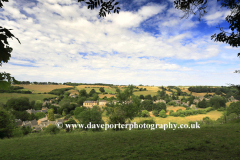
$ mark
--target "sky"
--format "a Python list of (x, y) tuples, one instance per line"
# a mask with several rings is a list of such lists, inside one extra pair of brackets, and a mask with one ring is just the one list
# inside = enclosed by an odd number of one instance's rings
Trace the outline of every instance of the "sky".
[(54, 82), (61, 83), (67, 82), (86, 83), (103, 83), (119, 85), (126, 85), (130, 84), (137, 85), (141, 84), (145, 85), (166, 86), (170, 85), (179, 86), (194, 86), (198, 85), (217, 86), (228, 86), (228, 84), (239, 84), (240, 74), (232, 73), (240, 68), (240, 60), (237, 56), (240, 48), (232, 47), (228, 44), (211, 40), (211, 36), (215, 33), (220, 33), (219, 25), (226, 28), (225, 31), (229, 31), (228, 24), (224, 18), (232, 12), (226, 8), (221, 8), (220, 2), (214, 1), (208, 1), (207, 12), (200, 22), (197, 15), (191, 15), (187, 18), (180, 19), (185, 14), (181, 11), (174, 8), (174, 0), (167, 0), (163, 1), (157, 0), (118, 0), (120, 9), (119, 14), (113, 12), (105, 17), (99, 17), (99, 8), (92, 10), (87, 8), (87, 4), (73, 0), (10, 0), (8, 2), (3, 3), (3, 7), (0, 11), (0, 25), (8, 29), (14, 29), (10, 31), (20, 40), (21, 44), (15, 39), (9, 39), (8, 42), (13, 49), (9, 62), (2, 64), (1, 70), (11, 74), (16, 79), (20, 81)]

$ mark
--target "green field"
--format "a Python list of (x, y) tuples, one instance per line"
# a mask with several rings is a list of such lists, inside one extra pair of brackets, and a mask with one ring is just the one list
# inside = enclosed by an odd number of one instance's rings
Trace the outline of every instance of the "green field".
[(27, 94), (13, 93), (0, 93), (0, 102), (5, 103), (6, 103), (8, 99), (15, 98), (24, 97), (28, 97), (30, 101), (35, 100), (35, 101), (38, 100), (43, 100), (44, 98), (57, 97), (58, 97), (57, 95), (47, 94), (34, 94), (36, 93), (31, 94)]
[(151, 130), (130, 130), (116, 132), (112, 131), (96, 132), (80, 132), (75, 130), (71, 133), (66, 133), (62, 129), (62, 132), (56, 135), (42, 135), (42, 133), (29, 135), (25, 137), (0, 140), (0, 159), (7, 160), (20, 160), (25, 159), (44, 160), (75, 159), (126, 159), (167, 159), (174, 160), (178, 159), (187, 160), (219, 159), (226, 160), (235, 160), (239, 159), (240, 153), (240, 123), (234, 124), (226, 124), (213, 127), (206, 127), (200, 126), (200, 129), (178, 129), (174, 130), (170, 129), (165, 130), (161, 129)]

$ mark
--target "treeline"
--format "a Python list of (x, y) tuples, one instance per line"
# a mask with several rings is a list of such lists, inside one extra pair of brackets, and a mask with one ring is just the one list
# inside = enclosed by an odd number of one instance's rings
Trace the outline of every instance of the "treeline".
[(11, 86), (10, 85), (9, 90), (6, 90), (0, 89), (0, 93), (17, 93), (28, 94), (32, 94), (32, 92), (30, 91), (22, 91), (18, 89), (25, 89), (23, 87), (15, 86)]
[(67, 88), (55, 89), (49, 92), (48, 93), (48, 94), (52, 94), (57, 95), (59, 96), (64, 94), (64, 92), (75, 88), (69, 87), (71, 88)]
[(197, 86), (195, 87), (189, 87), (188, 90), (194, 92), (200, 93), (207, 92), (218, 92), (218, 91), (222, 92), (226, 94), (226, 93), (231, 92), (234, 90), (238, 91), (232, 87), (223, 87), (223, 86), (220, 88), (213, 88), (205, 86)]
[(108, 84), (100, 83), (96, 83), (90, 84), (92, 83), (74, 83), (70, 82), (66, 82), (62, 84), (65, 85), (73, 86), (84, 85), (97, 85), (110, 86), (115, 86), (112, 84)]
[[(232, 87), (227, 87), (221, 86), (221, 88), (213, 88), (205, 86), (198, 86), (194, 87), (189, 87), (188, 90), (192, 92), (201, 93), (208, 92), (206, 93), (210, 92), (214, 92), (216, 95), (220, 95), (226, 97), (224, 98), (228, 98), (232, 96), (236, 99), (239, 100), (240, 100), (239, 92), (236, 88)], [(225, 95), (222, 94), (224, 93)]]
[[(17, 84), (33, 84), (46, 85), (62, 85), (62, 83), (50, 82), (39, 82), (33, 81), (35, 82), (25, 81), (18, 81), (19, 83)], [(13, 84), (14, 84), (14, 83), (13, 82)]]

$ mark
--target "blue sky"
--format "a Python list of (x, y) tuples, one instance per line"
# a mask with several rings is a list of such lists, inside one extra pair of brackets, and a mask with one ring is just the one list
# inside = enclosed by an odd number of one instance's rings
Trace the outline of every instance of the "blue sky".
[(173, 5), (174, 0), (162, 1), (140, 0), (118, 1), (121, 9), (119, 14), (114, 13), (110, 14), (103, 18), (98, 17), (99, 9), (89, 10), (84, 2), (79, 3), (75, 0), (35, 0), (30, 2), (29, 0), (11, 0), (5, 4), (0, 13), (0, 22), (5, 28), (12, 29), (12, 33), (21, 40), (21, 45), (14, 39), (9, 39), (10, 45), (13, 49), (9, 63), (3, 63), (1, 70), (9, 73), (17, 79), (21, 81), (56, 82), (102, 83), (121, 84), (125, 85), (132, 84), (137, 85), (141, 84), (146, 85), (164, 86), (171, 85), (201, 85), (224, 86), (228, 84), (238, 84), (240, 75), (232, 72), (239, 69), (240, 65), (237, 55), (239, 48), (234, 48), (225, 43), (215, 42), (210, 37), (215, 33), (220, 33), (218, 23), (222, 27), (228, 27), (225, 17), (230, 14), (230, 10), (224, 8), (220, 8), (220, 4), (216, 0), (208, 2), (207, 13), (199, 22), (197, 16), (191, 15), (187, 18), (181, 19), (180, 17), (184, 15), (182, 11), (175, 9)]

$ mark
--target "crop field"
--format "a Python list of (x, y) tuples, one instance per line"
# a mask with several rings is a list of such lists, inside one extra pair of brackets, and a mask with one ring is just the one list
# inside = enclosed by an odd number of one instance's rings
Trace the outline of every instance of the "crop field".
[(203, 114), (193, 115), (185, 117), (187, 119), (190, 121), (201, 120), (202, 118), (207, 116), (211, 119), (216, 120), (222, 116), (222, 112), (215, 110), (216, 111), (211, 111), (206, 114)]
[[(156, 123), (157, 124), (168, 124), (170, 122), (174, 122), (178, 124), (186, 124), (190, 121), (198, 121), (203, 119), (203, 118), (208, 116), (210, 119), (215, 120), (216, 120), (222, 116), (222, 112), (217, 111), (215, 110), (216, 111), (211, 111), (206, 114), (190, 115), (192, 116), (182, 117), (177, 117), (169, 116), (165, 118), (157, 117), (156, 117), (151, 113), (153, 112), (148, 112), (150, 113), (150, 117), (135, 117), (131, 122), (131, 123), (135, 122), (137, 123), (143, 120), (148, 120), (153, 119)], [(103, 112), (102, 117), (103, 121), (104, 119), (105, 124), (107, 124), (109, 119), (108, 118), (105, 114), (107, 113)], [(176, 110), (180, 109), (185, 110), (185, 108), (183, 107), (174, 107), (172, 108), (176, 108)], [(170, 107), (169, 106), (168, 110), (175, 110)]]
[(13, 93), (0, 93), (0, 102), (5, 103), (10, 99), (12, 98), (27, 97), (28, 97), (30, 101), (35, 100), (35, 101), (38, 100), (43, 100), (44, 98), (57, 97), (58, 97), (58, 96), (50, 94), (34, 94), (36, 93), (31, 94), (27, 94)]
[(36, 85), (32, 84), (34, 85), (14, 85), (12, 86), (17, 86), (24, 87), (24, 89), (32, 91), (34, 91), (34, 93), (40, 93), (49, 92), (53, 90), (53, 89), (57, 89), (71, 87), (73, 86), (63, 85)]
[(99, 94), (99, 96), (98, 94), (99, 98), (104, 98), (106, 95), (107, 98), (114, 97), (116, 98), (116, 95), (106, 94), (102, 95), (104, 94)]

